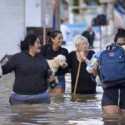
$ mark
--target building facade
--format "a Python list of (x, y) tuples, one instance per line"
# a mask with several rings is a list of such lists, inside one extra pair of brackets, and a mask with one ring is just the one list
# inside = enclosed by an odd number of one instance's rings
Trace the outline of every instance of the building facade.
[[(46, 29), (53, 28), (54, 23), (53, 22), (55, 17), (56, 22), (55, 23), (56, 28), (59, 27), (59, 10), (58, 12), (59, 5), (55, 5), (56, 2), (57, 4), (57, 0), (1, 0), (0, 7), (0, 58), (6, 54), (14, 54), (14, 53), (19, 51), (19, 45), (20, 41), (24, 39), (24, 37), (28, 31), (31, 31), (38, 32), (42, 37), (43, 33), (43, 29), (46, 28)], [(56, 9), (54, 8), (57, 7)]]

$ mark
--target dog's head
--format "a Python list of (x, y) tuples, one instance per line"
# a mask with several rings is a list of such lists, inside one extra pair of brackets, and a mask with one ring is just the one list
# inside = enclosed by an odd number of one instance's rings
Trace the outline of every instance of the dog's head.
[(66, 57), (63, 55), (58, 55), (58, 56), (53, 59), (55, 59), (59, 66), (64, 68), (68, 66), (67, 62), (66, 61)]

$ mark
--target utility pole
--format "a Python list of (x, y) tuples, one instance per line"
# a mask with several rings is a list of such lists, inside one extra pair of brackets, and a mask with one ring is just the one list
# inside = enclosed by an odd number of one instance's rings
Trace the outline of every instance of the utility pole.
[(46, 0), (41, 0), (41, 23), (44, 23), (42, 24), (43, 26), (43, 45), (47, 44), (46, 43)]
[(53, 24), (52, 28), (55, 30), (60, 29), (60, 0), (52, 0), (53, 12)]

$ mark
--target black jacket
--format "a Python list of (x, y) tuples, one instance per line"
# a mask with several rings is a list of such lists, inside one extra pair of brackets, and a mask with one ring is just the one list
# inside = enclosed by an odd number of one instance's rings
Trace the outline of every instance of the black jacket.
[(30, 95), (35, 94), (41, 93), (46, 91), (48, 87), (48, 83), (47, 80), (49, 73), (49, 69), (48, 65), (46, 61), (41, 55), (37, 55), (36, 57), (32, 57), (26, 52), (20, 52), (22, 53), (15, 54), (6, 64), (2, 66), (3, 74), (5, 74), (9, 73), (13, 71), (15, 72), (15, 80), (13, 88), (13, 91), (17, 93), (18, 94)]
[[(61, 54), (62, 55), (64, 55), (67, 59), (68, 54), (68, 50), (64, 48), (60, 47), (57, 52), (56, 50), (55, 52), (52, 48), (52, 45), (50, 44), (48, 44), (42, 47), (42, 49), (41, 54), (47, 59), (52, 59), (57, 56)], [(56, 75), (61, 76), (59, 75), (63, 75), (67, 72), (67, 68), (65, 69), (60, 68), (56, 74)]]
[[(94, 77), (90, 76), (92, 75), (90, 74), (86, 71), (86, 66), (87, 66), (85, 62), (82, 62), (80, 72), (78, 83), (77, 89), (76, 93), (77, 91), (77, 94), (94, 94), (96, 91), (96, 83)], [(73, 93), (74, 89), (77, 73), (79, 63), (77, 59), (76, 52), (74, 51), (72, 52), (68, 55), (68, 62), (71, 73), (71, 81), (72, 91)], [(90, 59), (91, 59), (91, 58), (94, 53), (95, 52), (91, 51), (88, 53), (88, 57), (86, 58)]]

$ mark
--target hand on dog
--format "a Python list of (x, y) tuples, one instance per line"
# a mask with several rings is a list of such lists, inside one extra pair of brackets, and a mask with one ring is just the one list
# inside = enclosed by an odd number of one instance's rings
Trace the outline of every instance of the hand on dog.
[(49, 83), (54, 82), (56, 81), (55, 77), (56, 76), (52, 75), (48, 78), (48, 81)]

